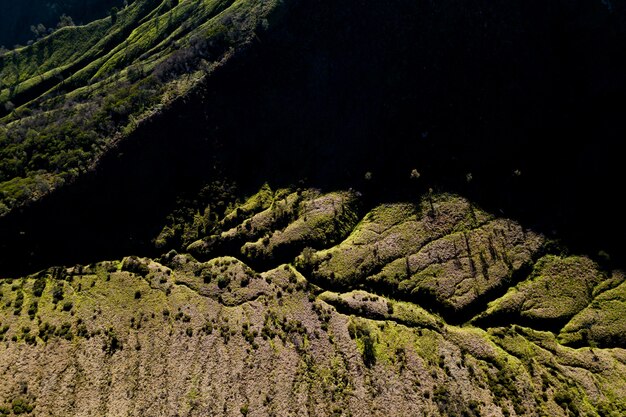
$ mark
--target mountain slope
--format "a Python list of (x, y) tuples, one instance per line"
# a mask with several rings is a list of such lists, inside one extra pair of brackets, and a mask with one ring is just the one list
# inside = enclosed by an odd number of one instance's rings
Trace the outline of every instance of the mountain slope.
[(367, 3), (356, 0), (228, 0), (136, 1), (117, 13), (84, 26), (66, 27), (28, 46), (0, 55), (0, 374), (0, 415), (472, 415), (619, 416), (625, 414), (625, 291), (623, 232), (626, 227), (619, 205), (610, 202), (624, 176), (618, 146), (625, 131), (617, 101), (626, 99), (623, 4), (598, 1), (548, 3), (536, 1), (415, 2), (407, 0)]
[[(356, 1), (336, 2), (236, 2), (181, 2), (177, 5), (152, 1), (135, 2), (120, 14), (114, 26), (109, 19), (93, 22), (87, 32), (100, 34), (96, 47), (88, 37), (81, 43), (83, 28), (69, 28), (29, 47), (4, 56), (3, 93), (18, 109), (3, 118), (1, 207), (9, 216), (0, 222), (5, 250), (26, 239), (31, 246), (71, 229), (95, 248), (89, 228), (127, 232), (116, 240), (133, 252), (146, 251), (155, 223), (112, 203), (106, 195), (118, 195), (138, 212), (164, 217), (181, 191), (192, 193), (218, 176), (234, 179), (248, 192), (268, 180), (287, 185), (303, 180), (314, 186), (368, 188), (396, 199), (412, 187), (407, 174), (415, 168), (421, 175), (417, 188), (451, 190), (467, 195), (493, 212), (501, 211), (549, 235), (566, 239), (570, 248), (620, 261), (625, 255), (619, 237), (626, 228), (618, 205), (602, 203), (624, 177), (616, 147), (624, 133), (616, 103), (624, 96), (626, 62), (621, 51), (626, 38), (618, 3), (609, 8), (600, 2), (574, 2), (556, 6), (538, 2), (475, 2), (459, 5), (452, 1), (436, 5), (396, 0), (392, 4), (363, 7)], [(47, 50), (58, 58), (41, 56), (46, 73), (38, 76), (34, 62)], [(24, 72), (17, 87), (12, 61), (14, 54)], [(40, 204), (29, 204), (61, 188), (69, 190)], [(65, 35), (76, 47), (51, 46)], [(36, 251), (46, 256), (55, 252), (55, 244)], [(373, 181), (363, 185), (364, 172), (373, 173)], [(67, 254), (82, 250), (68, 247), (58, 251)], [(121, 179), (101, 183), (93, 177)], [(14, 254), (23, 260), (30, 249)], [(259, 175), (250, 176), (248, 166)]]
[(12, 51), (0, 57), (0, 97), (5, 115), (0, 135), (2, 147), (0, 175), (3, 213), (26, 202), (37, 199), (67, 181), (72, 181), (88, 168), (110, 147), (133, 132), (141, 121), (168, 107), (173, 99), (179, 99), (212, 68), (250, 40), (276, 7), (276, 2), (219, 1), (181, 2), (142, 0), (133, 3), (114, 17), (95, 21), (85, 26), (64, 28), (30, 46)]
[[(358, 196), (348, 192), (323, 194), (315, 190), (263, 190), (225, 215), (216, 234), (192, 244), (189, 249), (205, 262), (173, 251), (156, 260), (135, 257), (69, 268), (50, 268), (32, 276), (2, 283), (1, 333), (2, 405), (5, 414), (31, 410), (36, 415), (294, 415), (305, 412), (309, 415), (475, 415), (616, 416), (625, 413), (626, 363), (622, 326), (607, 327), (603, 320), (626, 305), (619, 289), (625, 285), (624, 274), (602, 272), (586, 258), (549, 254), (544, 238), (508, 220), (494, 218), (460, 197), (445, 195), (424, 196), (420, 204), (385, 204), (361, 216)], [(560, 273), (566, 275), (568, 285), (552, 287), (532, 321), (521, 321), (513, 314), (496, 319), (494, 315), (515, 292), (540, 283), (541, 276), (558, 282)], [(560, 311), (561, 305), (568, 307), (567, 318), (556, 327), (549, 309)], [(596, 321), (582, 327), (589, 307), (597, 309)], [(456, 253), (432, 247), (453, 247), (462, 235)], [(524, 264), (532, 267), (521, 274), (513, 270)], [(354, 274), (349, 286), (344, 273)], [(580, 300), (579, 290), (591, 296)], [(479, 313), (488, 300), (489, 311)], [(583, 270), (596, 277), (588, 280)]]

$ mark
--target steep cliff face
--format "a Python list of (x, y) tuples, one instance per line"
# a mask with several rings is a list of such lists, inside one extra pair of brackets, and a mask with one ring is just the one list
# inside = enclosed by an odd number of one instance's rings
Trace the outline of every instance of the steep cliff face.
[[(51, 268), (23, 279), (3, 281), (1, 288), (0, 409), (4, 414), (63, 415), (258, 415), (372, 416), (376, 415), (489, 416), (568, 415), (618, 416), (626, 412), (626, 356), (623, 320), (617, 320), (626, 305), (624, 273), (601, 270), (588, 258), (557, 253), (545, 238), (512, 221), (494, 217), (464, 199), (454, 195), (427, 195), (417, 204), (388, 202), (364, 214), (362, 200), (353, 192), (322, 193), (315, 190), (272, 190), (266, 186), (250, 199), (232, 207), (214, 228), (205, 228), (208, 217), (197, 216), (191, 225), (202, 238), (189, 245), (189, 254), (172, 251), (157, 259), (132, 257), (82, 266)], [(172, 239), (172, 223), (158, 237), (162, 240)]]

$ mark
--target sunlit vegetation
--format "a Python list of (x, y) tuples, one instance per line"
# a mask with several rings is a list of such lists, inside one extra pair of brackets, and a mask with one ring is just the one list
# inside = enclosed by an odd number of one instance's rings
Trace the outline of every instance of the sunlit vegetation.
[(262, 31), (267, 24), (267, 18), (278, 2), (227, 1), (207, 0), (200, 1), (138, 0), (126, 7), (112, 12), (107, 18), (95, 21), (86, 26), (66, 25), (29, 46), (10, 51), (0, 56), (0, 177), (0, 215), (28, 201), (36, 199), (73, 179), (90, 168), (115, 142), (131, 134), (144, 119), (158, 112), (174, 98), (202, 80), (215, 63), (233, 54), (237, 48), (252, 39), (255, 31)]

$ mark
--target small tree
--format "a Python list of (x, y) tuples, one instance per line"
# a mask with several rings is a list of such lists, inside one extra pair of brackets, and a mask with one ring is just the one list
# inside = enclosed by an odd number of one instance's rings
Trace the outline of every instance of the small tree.
[(369, 368), (376, 364), (376, 357), (375, 346), (373, 338), (370, 332), (368, 332), (363, 335), (362, 339), (363, 345), (363, 361), (365, 365)]
[(37, 25), (31, 25), (30, 29), (31, 31), (34, 35), (36, 39), (40, 39), (39, 38), (44, 36), (48, 33), (46, 27), (42, 24), (41, 23)]
[(112, 24), (115, 24), (117, 21), (118, 14), (119, 10), (117, 7), (112, 7), (110, 10), (110, 15)]
[(62, 29), (60, 28), (71, 26), (75, 26), (75, 25), (72, 18), (68, 15), (62, 14), (59, 19), (59, 21), (57, 25), (57, 29)]

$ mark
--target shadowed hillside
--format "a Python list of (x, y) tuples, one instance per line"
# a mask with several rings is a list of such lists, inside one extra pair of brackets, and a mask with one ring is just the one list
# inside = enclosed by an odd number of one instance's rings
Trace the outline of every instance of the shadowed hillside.
[(622, 416), (626, 411), (626, 290), (623, 237), (626, 227), (620, 206), (612, 201), (624, 179), (618, 144), (626, 132), (617, 103), (626, 100), (625, 5), (611, 2), (470, 1), (246, 0), (136, 0), (121, 10), (83, 26), (69, 26), (0, 56), (0, 373), (0, 415), (251, 416), (320, 416)]
[[(26, 167), (24, 175), (4, 182), (5, 202), (33, 198), (84, 176), (63, 195), (7, 216), (1, 223), (3, 248), (18, 248), (13, 242), (24, 241), (24, 249), (5, 259), (22, 262), (30, 244), (38, 245), (37, 257), (84, 253), (96, 259), (100, 249), (125, 247), (144, 253), (154, 227), (153, 219), (166, 214), (180, 191), (193, 192), (216, 174), (213, 168), (251, 190), (267, 179), (286, 185), (302, 179), (315, 186), (355, 187), (379, 200), (409, 196), (408, 190), (457, 190), (496, 212), (506, 213), (554, 237), (566, 239), (573, 250), (596, 254), (602, 249), (615, 263), (624, 257), (620, 237), (626, 229), (619, 206), (605, 201), (623, 177), (616, 145), (624, 132), (615, 103), (624, 93), (623, 23), (616, 4), (611, 10), (600, 2), (553, 5), (538, 2), (510, 3), (433, 4), (398, 0), (390, 4), (366, 7), (354, 2), (284, 2), (284, 13), (275, 13), (271, 24), (249, 26), (256, 34), (209, 75), (190, 82), (181, 73), (180, 59), (226, 59), (214, 51), (221, 31), (187, 49), (159, 41), (168, 37), (167, 31), (146, 44), (136, 30), (129, 38), (137, 45), (131, 55), (152, 63), (149, 53), (157, 53), (173, 74), (156, 83), (156, 64), (147, 63), (135, 82), (130, 70), (120, 72), (130, 84), (117, 82), (114, 73), (128, 64), (121, 53), (98, 58), (91, 51), (77, 62), (86, 67), (54, 90), (94, 107), (104, 129), (71, 120), (74, 107), (67, 107), (70, 126), (59, 126), (61, 138), (67, 128), (94, 133), (78, 145), (63, 144), (61, 164), (34, 157), (40, 148), (20, 148), (41, 139), (16, 145), (16, 163)], [(198, 11), (185, 1), (170, 12), (157, 2), (159, 12), (151, 12), (150, 2), (138, 3), (118, 25), (132, 26), (137, 19), (145, 30), (169, 31), (173, 26), (156, 24), (176, 16), (193, 24), (200, 21)], [(123, 104), (109, 98), (102, 104), (92, 104), (90, 90), (80, 86), (89, 77), (111, 71), (111, 75), (91, 88), (98, 92), (111, 86), (109, 96), (120, 97), (137, 90), (143, 98)], [(17, 111), (6, 120), (10, 139), (28, 119)], [(80, 251), (67, 241), (44, 242), (67, 232), (80, 234)], [(227, 43), (241, 46), (248, 29), (229, 33)], [(185, 99), (156, 106), (183, 86)], [(46, 94), (28, 106), (57, 106)], [(93, 159), (110, 154), (95, 165), (98, 174), (83, 174)], [(120, 43), (125, 32), (122, 26), (110, 41)], [(109, 240), (90, 230), (115, 231)], [(248, 9), (230, 7), (244, 21)], [(178, 48), (177, 59), (165, 58), (172, 48)], [(412, 183), (409, 175), (416, 168), (421, 177)], [(57, 128), (46, 127), (47, 137), (54, 136)], [(207, 3), (206, 13), (222, 5)], [(366, 172), (372, 173), (372, 181), (362, 181)], [(169, 37), (184, 36), (175, 31)]]

